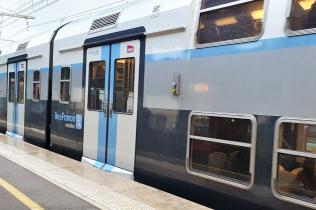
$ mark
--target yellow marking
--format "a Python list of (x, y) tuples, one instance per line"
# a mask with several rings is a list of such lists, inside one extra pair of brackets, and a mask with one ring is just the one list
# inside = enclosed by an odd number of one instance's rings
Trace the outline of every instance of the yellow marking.
[(0, 186), (2, 187), (10, 193), (17, 199), (26, 206), (30, 209), (33, 210), (44, 210), (44, 208), (43, 208), (36, 203), (34, 202), (24, 194), (17, 189), (13, 186), (1, 178), (0, 179)]

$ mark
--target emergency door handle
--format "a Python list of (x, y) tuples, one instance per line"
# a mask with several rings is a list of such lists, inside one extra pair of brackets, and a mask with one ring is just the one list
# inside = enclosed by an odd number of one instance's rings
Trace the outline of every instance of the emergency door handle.
[(112, 118), (113, 108), (113, 103), (110, 103), (109, 108), (109, 118)]
[(103, 109), (104, 115), (106, 118), (107, 115), (107, 111), (108, 113), (107, 109), (108, 111), (108, 103), (106, 102), (103, 103)]

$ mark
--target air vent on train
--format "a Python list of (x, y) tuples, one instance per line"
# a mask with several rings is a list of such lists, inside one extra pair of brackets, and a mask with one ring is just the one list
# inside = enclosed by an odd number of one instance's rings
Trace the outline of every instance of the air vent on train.
[(25, 50), (28, 44), (28, 42), (23, 43), (19, 44), (17, 50), (15, 51), (19, 52), (17, 51), (21, 51)]
[(94, 20), (91, 27), (90, 26), (90, 31), (92, 31), (103, 28), (109, 29), (110, 28), (116, 27), (116, 24), (120, 15), (120, 12), (104, 17)]

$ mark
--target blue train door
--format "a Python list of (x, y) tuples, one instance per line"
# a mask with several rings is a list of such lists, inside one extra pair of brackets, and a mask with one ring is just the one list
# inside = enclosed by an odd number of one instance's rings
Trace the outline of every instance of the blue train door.
[(16, 63), (8, 64), (8, 81), (7, 83), (8, 87), (7, 92), (8, 96), (7, 98), (8, 102), (7, 111), (7, 130), (9, 134), (14, 134), (22, 136), (24, 135), (24, 123), (25, 101), (25, 79), (26, 65), (26, 61)]
[(136, 136), (137, 109), (138, 99), (138, 86), (140, 53), (140, 40), (134, 40), (115, 44), (92, 48), (87, 49), (86, 84), (86, 92), (84, 136), (84, 146), (83, 151), (84, 159), (95, 161), (96, 166), (105, 168), (105, 169), (114, 167), (132, 172), (134, 171)]

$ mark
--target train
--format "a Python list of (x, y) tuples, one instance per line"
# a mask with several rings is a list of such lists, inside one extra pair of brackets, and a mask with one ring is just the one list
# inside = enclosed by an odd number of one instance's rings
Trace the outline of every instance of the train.
[(299, 210), (316, 208), (316, 69), (316, 0), (130, 0), (118, 2), (101, 11), (29, 37), (0, 50), (0, 132), (89, 164), (100, 169), (127, 176), (137, 181), (163, 190), (215, 209), (274, 209), (284, 209)]

